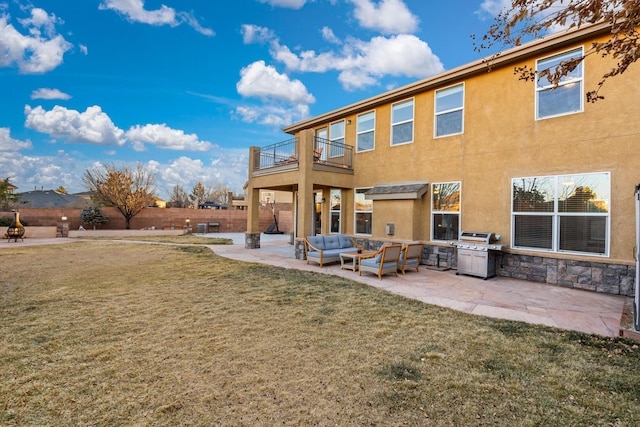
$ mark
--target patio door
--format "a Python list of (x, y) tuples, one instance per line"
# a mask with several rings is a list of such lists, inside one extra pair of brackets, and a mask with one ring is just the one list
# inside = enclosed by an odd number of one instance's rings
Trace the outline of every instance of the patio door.
[(322, 192), (320, 191), (318, 192), (314, 192), (314, 196), (313, 219), (313, 235), (318, 235), (322, 234), (322, 205), (323, 207)]
[(328, 148), (327, 145), (329, 136), (328, 132), (328, 128), (321, 128), (316, 131), (316, 137), (314, 143), (314, 152), (318, 154), (316, 161), (322, 161), (326, 162), (328, 154), (327, 152)]

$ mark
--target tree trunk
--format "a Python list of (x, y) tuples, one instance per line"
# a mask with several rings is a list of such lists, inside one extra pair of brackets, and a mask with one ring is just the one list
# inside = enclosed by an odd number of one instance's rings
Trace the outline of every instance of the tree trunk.
[(129, 217), (125, 217), (126, 224), (125, 229), (129, 230), (130, 228), (130, 219)]

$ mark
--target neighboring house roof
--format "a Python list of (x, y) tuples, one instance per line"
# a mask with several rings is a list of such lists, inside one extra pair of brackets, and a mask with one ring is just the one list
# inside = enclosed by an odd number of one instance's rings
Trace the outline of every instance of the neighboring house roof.
[(398, 183), (378, 184), (365, 193), (365, 199), (370, 200), (392, 200), (415, 199), (419, 199), (425, 194), (428, 189), (428, 181), (421, 181), (419, 182), (406, 182)]
[(201, 209), (227, 209), (227, 205), (221, 205), (213, 202), (207, 201), (208, 202), (201, 203), (197, 206)]
[(19, 194), (20, 198), (20, 205), (27, 208), (81, 208), (91, 206), (92, 202), (84, 198), (59, 192), (55, 190), (37, 190), (21, 193)]
[(283, 128), (284, 132), (292, 135), (303, 130), (375, 108), (379, 106), (399, 101), (423, 92), (459, 82), (476, 75), (487, 73), (488, 69), (501, 67), (574, 44), (586, 40), (592, 41), (594, 37), (612, 32), (609, 23), (600, 23), (568, 31), (562, 31), (521, 45), (507, 50), (493, 56), (487, 57), (404, 86), (361, 101), (291, 125)]
[[(14, 192), (14, 190), (18, 188), (18, 187), (10, 183), (7, 183), (8, 188), (9, 192)], [(6, 181), (4, 179), (0, 179), (0, 183), (5, 183)]]
[(92, 193), (88, 191), (85, 192), (81, 192), (72, 194), (74, 196), (83, 198), (91, 201)]

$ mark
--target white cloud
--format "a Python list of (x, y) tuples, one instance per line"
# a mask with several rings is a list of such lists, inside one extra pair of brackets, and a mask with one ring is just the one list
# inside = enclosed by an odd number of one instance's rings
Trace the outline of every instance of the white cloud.
[(25, 141), (21, 141), (10, 137), (10, 128), (0, 128), (0, 152), (16, 152), (20, 150), (32, 148), (32, 144), (30, 140)]
[(159, 190), (165, 190), (168, 195), (175, 185), (180, 184), (188, 193), (200, 181), (206, 188), (212, 188), (217, 182), (228, 186), (236, 192), (242, 192), (242, 188), (246, 180), (246, 173), (248, 166), (248, 149), (221, 149), (205, 162), (200, 159), (194, 159), (184, 156), (179, 157), (168, 164), (157, 163), (153, 166), (156, 170), (157, 186)]
[(185, 22), (200, 33), (212, 37), (215, 33), (210, 29), (202, 27), (193, 14), (185, 12), (177, 12), (176, 10), (165, 5), (161, 5), (160, 9), (152, 10), (148, 10), (144, 9), (144, 0), (104, 0), (99, 6), (99, 10), (113, 10), (125, 16), (129, 21), (142, 23), (159, 26), (166, 25), (173, 27), (177, 26)]
[(412, 33), (416, 31), (420, 20), (414, 15), (410, 11), (406, 5), (402, 0), (382, 0), (377, 4), (371, 0), (350, 0), (355, 6), (354, 14), (359, 23), (362, 27), (382, 32), (384, 34), (395, 34)]
[(55, 25), (58, 21), (54, 14), (48, 15), (43, 9), (33, 8), (31, 12), (31, 17), (19, 21), (28, 29), (29, 35), (24, 35), (17, 31), (15, 27), (9, 23), (9, 15), (0, 15), (0, 63), (0, 67), (8, 67), (16, 64), (21, 73), (43, 73), (53, 70), (63, 62), (63, 55), (73, 46), (60, 35), (55, 33)]
[(71, 95), (64, 93), (57, 89), (47, 88), (39, 88), (41, 89), (34, 90), (31, 95), (31, 99), (43, 99), (52, 100), (54, 99), (67, 100), (71, 99)]
[(88, 55), (88, 47), (86, 45), (80, 44), (79, 47), (80, 50), (84, 55)]
[(142, 151), (144, 148), (144, 144), (151, 144), (159, 148), (172, 150), (207, 151), (212, 148), (212, 143), (205, 141), (199, 141), (197, 134), (185, 134), (184, 131), (170, 128), (165, 124), (148, 124), (143, 126), (137, 125), (129, 129), (125, 135), (132, 143), (136, 151)]
[(479, 10), (475, 13), (482, 17), (487, 15), (491, 17), (495, 17), (501, 12), (507, 10), (511, 8), (511, 0), (484, 0), (480, 6)]
[(304, 104), (297, 104), (292, 106), (260, 105), (262, 106), (243, 106), (237, 107), (234, 113), (236, 117), (247, 123), (255, 123), (268, 126), (279, 127), (283, 127), (307, 118), (310, 116), (310, 110), (308, 105)]
[(241, 30), (243, 37), (243, 43), (246, 44), (260, 43), (260, 44), (269, 42), (276, 39), (274, 32), (268, 28), (255, 25), (246, 24), (242, 26)]
[(298, 9), (302, 8), (305, 4), (307, 0), (258, 0), (262, 3), (270, 4), (273, 7), (279, 7), (293, 9)]
[(125, 144), (124, 131), (115, 126), (107, 114), (103, 112), (99, 106), (88, 107), (83, 113), (75, 110), (70, 110), (60, 106), (55, 106), (51, 111), (46, 111), (40, 106), (33, 108), (27, 105), (25, 109), (25, 127), (47, 134), (57, 138), (62, 138), (70, 142), (88, 143), (111, 146), (121, 146)]
[(39, 189), (43, 187), (46, 189), (57, 188), (61, 185), (71, 192), (79, 192), (84, 190), (81, 186), (81, 175), (85, 169), (78, 167), (77, 162), (73, 157), (63, 151), (59, 151), (55, 156), (27, 156), (18, 152), (5, 152), (0, 158), (0, 170), (7, 171), (11, 178), (11, 182), (18, 186), (18, 192), (30, 191), (35, 188)]
[(351, 90), (378, 84), (379, 80), (386, 75), (422, 78), (442, 72), (444, 68), (440, 60), (432, 51), (428, 44), (415, 36), (406, 34), (391, 37), (375, 37), (368, 41), (363, 41), (351, 38), (345, 41), (342, 51), (337, 53), (329, 52), (317, 54), (313, 51), (304, 51), (298, 54), (293, 53), (288, 47), (280, 45), (276, 42), (272, 43), (272, 55), (275, 59), (284, 63), (289, 70), (303, 72), (326, 72), (330, 70), (340, 71), (339, 79), (345, 89)]
[(284, 101), (291, 103), (311, 103), (315, 102), (315, 98), (307, 90), (303, 83), (298, 80), (291, 80), (287, 75), (278, 73), (274, 67), (266, 65), (264, 61), (256, 61), (241, 70), (241, 79), (236, 85), (238, 93), (246, 97), (257, 97), (264, 100), (270, 99)]
[(324, 40), (330, 43), (335, 44), (339, 44), (341, 43), (340, 39), (336, 36), (332, 29), (326, 26), (325, 26), (321, 29), (321, 33)]

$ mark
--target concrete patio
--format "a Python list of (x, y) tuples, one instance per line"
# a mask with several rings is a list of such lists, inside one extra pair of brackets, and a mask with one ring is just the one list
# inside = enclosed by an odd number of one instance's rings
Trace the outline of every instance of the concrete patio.
[(293, 246), (289, 244), (289, 235), (261, 235), (261, 249), (244, 249), (244, 235), (236, 233), (214, 233), (206, 236), (232, 238), (235, 244), (226, 246), (210, 246), (215, 253), (226, 258), (334, 275), (358, 281), (377, 288), (427, 303), (477, 315), (544, 325), (605, 336), (619, 336), (624, 307), (630, 298), (501, 277), (496, 277), (485, 280), (468, 276), (457, 276), (454, 270), (440, 271), (421, 266), (419, 272), (412, 271), (397, 277), (388, 275), (379, 280), (376, 275), (364, 273), (361, 277), (357, 272), (341, 269), (339, 262), (322, 267), (295, 259)]

